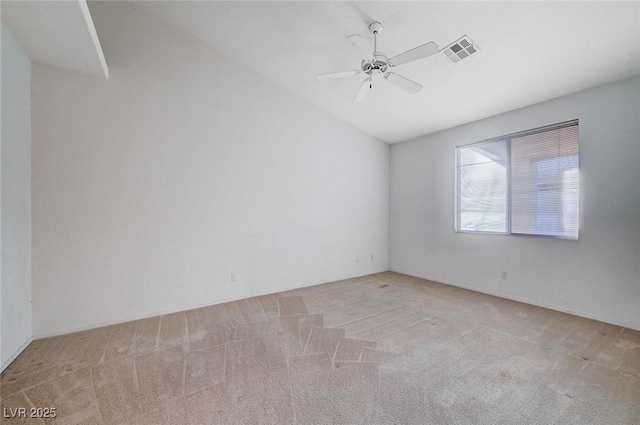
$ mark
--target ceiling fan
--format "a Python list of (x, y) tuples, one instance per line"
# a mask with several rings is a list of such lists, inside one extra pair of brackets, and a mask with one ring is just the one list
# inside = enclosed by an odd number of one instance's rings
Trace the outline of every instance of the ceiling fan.
[(354, 103), (361, 103), (373, 87), (374, 83), (383, 79), (406, 91), (411, 94), (417, 93), (423, 86), (396, 73), (390, 71), (390, 69), (400, 65), (434, 55), (439, 52), (439, 46), (434, 42), (429, 42), (389, 58), (385, 53), (377, 51), (377, 37), (382, 31), (382, 23), (374, 22), (369, 25), (369, 30), (374, 36), (374, 50), (371, 50), (365, 38), (359, 34), (354, 34), (347, 37), (363, 57), (360, 69), (318, 75), (314, 78), (320, 81), (357, 75), (363, 73), (367, 75), (354, 99)]

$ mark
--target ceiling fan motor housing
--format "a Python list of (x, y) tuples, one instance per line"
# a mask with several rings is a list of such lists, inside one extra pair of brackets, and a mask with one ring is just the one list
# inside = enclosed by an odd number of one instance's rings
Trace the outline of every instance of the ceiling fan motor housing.
[(387, 71), (388, 67), (388, 59), (387, 55), (381, 52), (374, 52), (374, 61), (367, 61), (363, 60), (361, 66), (364, 73), (370, 74), (374, 71), (379, 71), (383, 73)]

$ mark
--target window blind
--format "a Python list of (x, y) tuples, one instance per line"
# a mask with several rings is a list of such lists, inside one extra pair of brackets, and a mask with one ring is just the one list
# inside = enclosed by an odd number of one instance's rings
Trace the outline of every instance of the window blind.
[(579, 213), (578, 194), (578, 125), (571, 126), (532, 134), (511, 139), (511, 232), (515, 234), (554, 236), (574, 239), (578, 239), (578, 217)]
[(458, 180), (460, 187), (458, 200), (459, 210), (458, 221), (460, 230), (466, 231), (506, 233), (506, 220), (508, 209), (507, 150), (506, 139), (492, 142), (469, 146), (458, 149)]
[(578, 240), (579, 226), (579, 145), (578, 124), (576, 120), (456, 148), (457, 205), (456, 230), (464, 232), (479, 232), (558, 237)]

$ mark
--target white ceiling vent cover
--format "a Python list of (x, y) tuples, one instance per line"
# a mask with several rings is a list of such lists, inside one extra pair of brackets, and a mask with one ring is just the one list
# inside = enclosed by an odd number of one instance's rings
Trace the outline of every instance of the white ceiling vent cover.
[(473, 54), (477, 53), (480, 49), (466, 34), (459, 39), (455, 41), (448, 46), (441, 50), (445, 53), (445, 54), (452, 62), (456, 63), (468, 57)]

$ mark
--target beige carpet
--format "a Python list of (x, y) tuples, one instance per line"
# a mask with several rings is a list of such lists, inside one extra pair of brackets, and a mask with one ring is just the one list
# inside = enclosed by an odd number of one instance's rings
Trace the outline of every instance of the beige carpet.
[(640, 424), (640, 332), (393, 273), (385, 273), (147, 319), (33, 342), (0, 377), (3, 417), (21, 407), (56, 408), (56, 419), (0, 418), (2, 425), (45, 424), (294, 424)]

